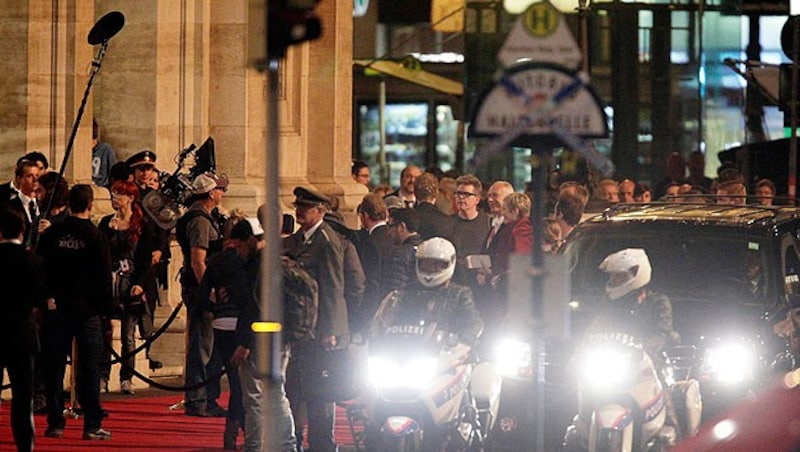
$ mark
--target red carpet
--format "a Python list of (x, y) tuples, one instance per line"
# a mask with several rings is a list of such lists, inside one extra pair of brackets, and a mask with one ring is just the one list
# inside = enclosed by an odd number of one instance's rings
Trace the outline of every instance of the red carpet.
[[(201, 418), (184, 416), (182, 409), (170, 411), (169, 407), (182, 399), (180, 395), (169, 395), (124, 397), (116, 395), (103, 396), (103, 407), (111, 414), (103, 421), (103, 427), (111, 431), (113, 436), (110, 441), (87, 441), (81, 439), (83, 419), (68, 419), (63, 439), (53, 439), (42, 436), (47, 425), (45, 415), (35, 415), (36, 433), (35, 450), (49, 452), (78, 451), (151, 451), (166, 450), (179, 452), (222, 451), (222, 440), (225, 418)], [(10, 402), (4, 401), (0, 409), (0, 451), (15, 451), (10, 425)], [(349, 432), (343, 410), (339, 409), (337, 414), (336, 439), (341, 446), (352, 446), (352, 438)], [(243, 440), (241, 433), (238, 443), (240, 447)], [(227, 393), (219, 401), (227, 400)]]

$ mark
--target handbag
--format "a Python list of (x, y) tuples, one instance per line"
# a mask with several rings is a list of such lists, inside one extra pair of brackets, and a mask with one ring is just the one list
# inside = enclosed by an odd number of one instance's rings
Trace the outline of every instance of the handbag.
[(304, 389), (304, 393), (309, 399), (326, 402), (339, 402), (354, 399), (358, 394), (354, 362), (350, 348), (346, 345), (329, 350), (325, 349), (319, 342), (313, 342)]

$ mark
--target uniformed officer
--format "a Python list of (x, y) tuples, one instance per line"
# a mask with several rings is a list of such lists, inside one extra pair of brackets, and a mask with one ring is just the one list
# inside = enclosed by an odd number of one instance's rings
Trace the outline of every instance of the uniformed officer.
[[(171, 257), (169, 236), (171, 231), (153, 227), (154, 233), (145, 251), (151, 254), (151, 264), (154, 268), (152, 272), (148, 272), (150, 276), (143, 282), (150, 314), (155, 313), (156, 306), (160, 304), (158, 286), (162, 285), (166, 290), (168, 279), (168, 265)], [(145, 149), (128, 158), (126, 162), (133, 172), (134, 182), (139, 189), (139, 196), (137, 201), (144, 212), (150, 213), (145, 207), (142, 201), (149, 193), (159, 188), (159, 172), (156, 165), (157, 157), (153, 150)], [(150, 368), (156, 370), (163, 367), (163, 363), (150, 357), (148, 346), (147, 352)], [(145, 221), (151, 221), (150, 216), (146, 216)]]
[(295, 424), (298, 430), (297, 440), (300, 444), (303, 438), (302, 403), (306, 406), (309, 429), (308, 439), (311, 450), (326, 452), (337, 450), (333, 435), (335, 406), (328, 398), (311, 395), (325, 393), (324, 388), (315, 387), (320, 381), (313, 381), (311, 377), (314, 373), (311, 369), (322, 353), (335, 349), (348, 333), (348, 318), (344, 292), (344, 249), (339, 236), (323, 218), (332, 201), (326, 196), (306, 187), (296, 187), (293, 192), (296, 198), (294, 202), (296, 218), (301, 230), (284, 240), (284, 253), (294, 259), (317, 281), (319, 290), (319, 308), (315, 340), (300, 342), (294, 346), (287, 371), (286, 391), (295, 417)]
[(141, 200), (150, 191), (158, 188), (158, 173), (156, 165), (157, 157), (155, 153), (149, 149), (145, 149), (128, 158), (126, 162), (132, 169), (134, 173), (134, 183), (139, 187)]

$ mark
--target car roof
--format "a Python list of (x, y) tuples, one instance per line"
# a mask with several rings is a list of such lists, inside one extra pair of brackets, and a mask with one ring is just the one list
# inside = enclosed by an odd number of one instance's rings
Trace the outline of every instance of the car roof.
[(642, 204), (621, 204), (607, 209), (603, 212), (586, 220), (586, 224), (616, 222), (647, 222), (660, 221), (697, 223), (760, 229), (765, 227), (769, 228), (800, 220), (800, 207), (781, 206), (769, 207), (754, 205), (689, 204), (685, 203), (665, 203), (659, 202)]

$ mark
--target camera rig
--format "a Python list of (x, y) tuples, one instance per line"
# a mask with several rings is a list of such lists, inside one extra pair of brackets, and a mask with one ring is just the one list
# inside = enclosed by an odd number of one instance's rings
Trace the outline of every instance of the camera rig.
[[(143, 197), (142, 202), (143, 209), (156, 224), (163, 229), (172, 229), (182, 214), (182, 208), (188, 207), (194, 193), (192, 182), (197, 176), (203, 173), (216, 171), (214, 139), (209, 136), (199, 148), (192, 144), (180, 152), (175, 159), (177, 167), (173, 173), (161, 172), (159, 176), (159, 188), (149, 192)], [(184, 168), (185, 162), (189, 157), (193, 157), (194, 164), (188, 167), (188, 171)]]

